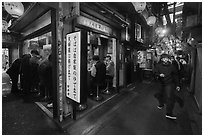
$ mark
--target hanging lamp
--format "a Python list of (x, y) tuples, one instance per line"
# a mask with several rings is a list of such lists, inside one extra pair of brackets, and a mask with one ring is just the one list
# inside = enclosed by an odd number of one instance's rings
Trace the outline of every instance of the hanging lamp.
[(132, 2), (133, 5), (136, 11), (136, 12), (141, 13), (146, 7), (146, 2)]
[(24, 11), (24, 7), (22, 3), (20, 2), (4, 2), (4, 7), (5, 9), (12, 17), (17, 18), (18, 18), (23, 15)]

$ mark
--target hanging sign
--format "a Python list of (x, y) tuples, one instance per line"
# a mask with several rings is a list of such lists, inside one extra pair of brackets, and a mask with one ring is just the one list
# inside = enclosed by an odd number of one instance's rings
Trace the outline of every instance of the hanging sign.
[(71, 99), (79, 103), (80, 103), (80, 74), (81, 52), (81, 32), (75, 32), (66, 35), (66, 45), (67, 56), (66, 61), (67, 67), (67, 71), (66, 73), (67, 75), (66, 80), (67, 78), (67, 83), (66, 96)]
[(102, 32), (105, 33), (109, 34), (109, 35), (113, 33), (112, 29), (111, 28), (107, 26), (97, 22), (85, 17), (81, 16), (77, 18), (77, 23), (84, 26), (97, 30)]

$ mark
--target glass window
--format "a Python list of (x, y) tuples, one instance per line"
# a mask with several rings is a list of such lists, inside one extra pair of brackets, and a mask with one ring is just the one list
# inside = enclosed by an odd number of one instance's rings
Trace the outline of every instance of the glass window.
[(31, 50), (37, 50), (42, 57), (45, 58), (51, 53), (51, 47), (52, 41), (51, 32), (49, 32), (47, 33), (42, 35), (34, 38), (30, 39), (24, 41), (23, 51), (23, 55), (24, 54), (30, 53)]

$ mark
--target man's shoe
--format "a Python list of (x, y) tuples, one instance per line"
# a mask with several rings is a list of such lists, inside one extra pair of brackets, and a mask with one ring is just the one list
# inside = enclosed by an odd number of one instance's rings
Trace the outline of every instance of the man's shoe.
[(164, 105), (158, 105), (157, 108), (161, 110), (162, 108), (163, 110)]
[(176, 116), (168, 114), (166, 114), (166, 118), (173, 120), (176, 120), (178, 118)]

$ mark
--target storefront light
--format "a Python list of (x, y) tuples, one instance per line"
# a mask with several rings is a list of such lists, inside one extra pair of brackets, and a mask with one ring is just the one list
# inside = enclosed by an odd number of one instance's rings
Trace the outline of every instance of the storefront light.
[(160, 37), (163, 37), (168, 34), (168, 30), (169, 32), (168, 28), (164, 27), (166, 28), (159, 27), (155, 29), (155, 33)]
[(147, 23), (149, 26), (153, 26), (156, 22), (156, 17), (155, 16), (151, 16), (147, 18)]
[(161, 32), (162, 34), (166, 34), (167, 33), (167, 29), (163, 29)]

